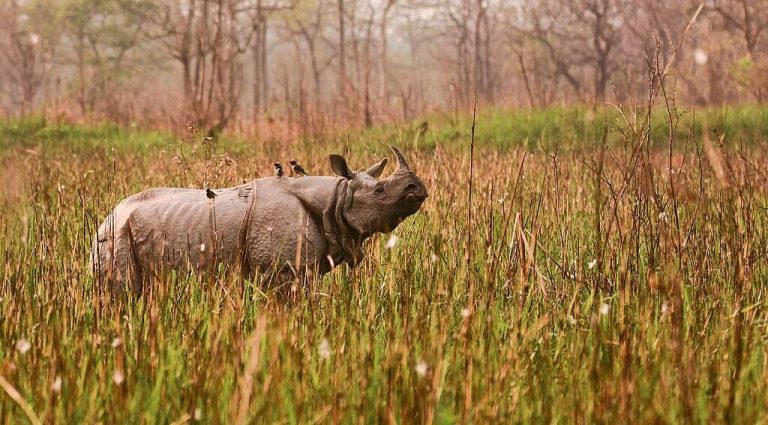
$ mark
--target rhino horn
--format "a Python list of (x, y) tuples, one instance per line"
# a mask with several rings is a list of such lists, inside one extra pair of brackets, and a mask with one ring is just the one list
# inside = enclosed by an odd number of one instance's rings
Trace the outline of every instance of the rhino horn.
[(390, 145), (390, 149), (392, 150), (395, 155), (397, 159), (397, 167), (394, 173), (397, 174), (404, 174), (412, 172), (409, 166), (402, 153), (394, 146)]
[(384, 158), (384, 159), (376, 164), (375, 164), (366, 170), (366, 173), (375, 178), (378, 178), (382, 173), (384, 169), (384, 168), (388, 162), (388, 158)]

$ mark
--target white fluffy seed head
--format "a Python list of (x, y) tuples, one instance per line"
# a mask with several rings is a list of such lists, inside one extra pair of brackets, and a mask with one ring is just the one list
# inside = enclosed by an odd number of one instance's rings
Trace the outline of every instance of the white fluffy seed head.
[(51, 386), (51, 390), (55, 393), (60, 393), (62, 385), (62, 381), (61, 377), (57, 376), (53, 382)]
[(113, 375), (113, 382), (117, 385), (121, 385), (124, 381), (124, 376), (121, 370), (115, 370), (114, 374)]
[(426, 375), (428, 371), (428, 365), (422, 360), (418, 362), (417, 362), (415, 366), (415, 370), (417, 374), (421, 377), (427, 376)]
[(696, 48), (693, 53), (694, 57), (694, 60), (697, 65), (703, 65), (707, 63), (708, 61), (708, 56), (706, 52), (702, 49), (700, 48)]
[(329, 343), (327, 339), (323, 338), (318, 346), (318, 353), (319, 357), (323, 360), (330, 358), (331, 354), (331, 348)]
[(15, 345), (16, 350), (21, 354), (24, 354), (28, 352), (31, 348), (31, 343), (23, 337), (17, 341)]

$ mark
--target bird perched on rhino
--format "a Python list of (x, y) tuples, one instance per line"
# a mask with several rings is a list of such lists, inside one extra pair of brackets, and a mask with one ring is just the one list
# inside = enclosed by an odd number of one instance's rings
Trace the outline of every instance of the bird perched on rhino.
[(281, 163), (276, 161), (273, 165), (274, 165), (274, 173), (277, 178), (283, 177), (284, 173)]
[(365, 241), (377, 233), (389, 233), (408, 217), (419, 211), (428, 194), (423, 182), (409, 166), (401, 152), (391, 146), (397, 160), (397, 168), (388, 178), (380, 178), (387, 163), (386, 158), (364, 171), (354, 172), (341, 155), (330, 155), (330, 164), (335, 176), (310, 176), (294, 179), (261, 178), (236, 187), (216, 190), (217, 211), (205, 207), (198, 190), (177, 188), (153, 188), (126, 198), (108, 214), (100, 226), (91, 251), (92, 269), (99, 282), (118, 290), (128, 287), (138, 294), (158, 271), (195, 269), (205, 272), (216, 272), (223, 265), (236, 270), (248, 279), (258, 276), (262, 285), (274, 287), (298, 279), (324, 275), (343, 262), (355, 267), (363, 260)]
[(214, 201), (216, 196), (217, 196), (211, 189), (207, 188), (205, 189), (206, 193), (206, 197), (209, 199), (209, 203), (215, 202)]
[(298, 176), (308, 176), (308, 175), (301, 165), (298, 164), (295, 159), (294, 160), (290, 160), (291, 168), (294, 174)]

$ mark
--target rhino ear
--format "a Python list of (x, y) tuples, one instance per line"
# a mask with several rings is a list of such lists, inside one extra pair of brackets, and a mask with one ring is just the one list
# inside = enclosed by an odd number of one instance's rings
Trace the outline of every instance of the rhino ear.
[(366, 169), (366, 173), (375, 178), (378, 179), (381, 175), (385, 167), (388, 162), (388, 158), (384, 158), (383, 160), (372, 166), (367, 170)]
[(331, 154), (329, 158), (330, 158), (331, 167), (335, 174), (350, 180), (353, 176), (353, 173), (348, 166), (346, 161), (341, 155), (335, 154)]

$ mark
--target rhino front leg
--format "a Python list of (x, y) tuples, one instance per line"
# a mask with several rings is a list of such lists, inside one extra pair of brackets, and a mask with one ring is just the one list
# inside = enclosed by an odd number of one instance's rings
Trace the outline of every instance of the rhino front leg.
[(292, 267), (287, 266), (278, 272), (266, 275), (265, 276), (262, 287), (270, 289), (281, 298), (290, 299), (297, 297), (311, 296), (313, 292), (312, 287), (318, 274), (314, 271), (308, 268), (303, 269), (297, 273)]

